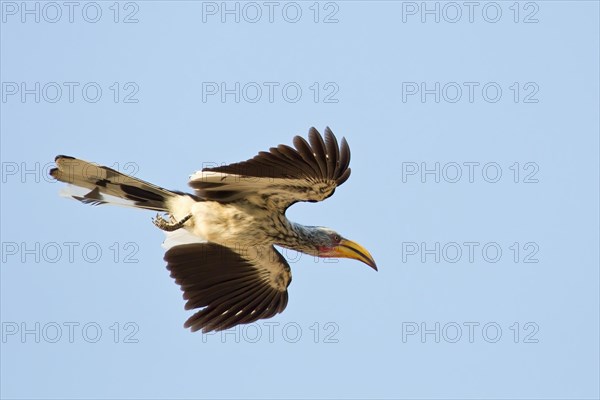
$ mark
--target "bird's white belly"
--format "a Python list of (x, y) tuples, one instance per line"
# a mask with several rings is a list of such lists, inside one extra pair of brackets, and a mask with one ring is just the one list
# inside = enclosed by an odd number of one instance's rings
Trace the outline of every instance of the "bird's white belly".
[(175, 199), (169, 204), (171, 213), (178, 221), (191, 213), (192, 217), (185, 225), (185, 229), (191, 233), (208, 241), (232, 247), (237, 246), (249, 246), (265, 243), (266, 236), (262, 231), (255, 228), (260, 225), (253, 215), (239, 205), (231, 204), (223, 204), (212, 201), (204, 201), (198, 202), (186, 196)]

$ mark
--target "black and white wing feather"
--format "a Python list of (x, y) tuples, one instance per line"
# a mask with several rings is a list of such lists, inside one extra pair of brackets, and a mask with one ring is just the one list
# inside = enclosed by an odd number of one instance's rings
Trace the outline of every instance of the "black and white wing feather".
[(294, 139), (294, 148), (283, 144), (272, 148), (267, 152), (261, 152), (251, 160), (213, 168), (206, 168), (192, 175), (189, 184), (200, 198), (222, 202), (231, 202), (244, 198), (251, 201), (283, 210), (296, 201), (320, 201), (332, 196), (336, 187), (344, 183), (350, 175), (350, 148), (343, 137), (340, 145), (330, 129), (325, 128), (325, 138), (314, 128), (310, 128), (308, 141), (298, 135)]
[(238, 252), (233, 249), (209, 242), (180, 245), (173, 247), (166, 252), (165, 257), (169, 271), (184, 293), (183, 296), (187, 301), (185, 309), (194, 309), (203, 308), (187, 320), (184, 326), (194, 331), (200, 330), (204, 332), (224, 330), (240, 324), (251, 323), (259, 319), (269, 318), (283, 311), (287, 305), (288, 299), (287, 288), (291, 281), (291, 274), (289, 265), (280, 253), (272, 246), (254, 247), (250, 251)]

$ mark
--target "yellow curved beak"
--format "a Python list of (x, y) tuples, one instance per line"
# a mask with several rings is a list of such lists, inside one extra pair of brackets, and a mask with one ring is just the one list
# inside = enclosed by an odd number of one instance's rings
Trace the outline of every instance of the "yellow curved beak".
[(333, 255), (339, 257), (354, 259), (362, 262), (366, 264), (372, 268), (377, 271), (378, 270), (375, 262), (373, 258), (369, 252), (363, 247), (357, 243), (349, 240), (343, 239), (340, 244), (333, 249)]

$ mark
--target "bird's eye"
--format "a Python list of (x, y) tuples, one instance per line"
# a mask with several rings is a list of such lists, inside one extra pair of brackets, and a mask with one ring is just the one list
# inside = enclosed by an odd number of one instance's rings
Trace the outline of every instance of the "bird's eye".
[(333, 239), (335, 242), (339, 242), (341, 241), (341, 237), (339, 235), (335, 234), (334, 236), (333, 234)]

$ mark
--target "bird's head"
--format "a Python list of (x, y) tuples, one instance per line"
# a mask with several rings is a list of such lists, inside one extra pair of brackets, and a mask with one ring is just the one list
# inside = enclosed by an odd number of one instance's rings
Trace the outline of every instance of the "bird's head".
[(312, 242), (315, 247), (315, 252), (318, 257), (339, 258), (349, 258), (361, 261), (377, 271), (376, 263), (370, 253), (363, 247), (357, 243), (344, 238), (338, 233), (328, 228), (322, 227), (313, 227), (311, 234), (312, 238)]

